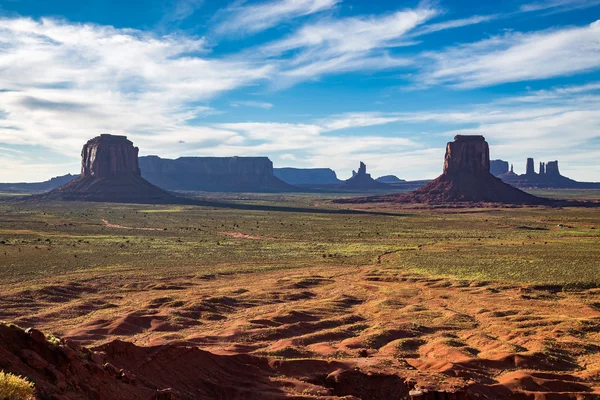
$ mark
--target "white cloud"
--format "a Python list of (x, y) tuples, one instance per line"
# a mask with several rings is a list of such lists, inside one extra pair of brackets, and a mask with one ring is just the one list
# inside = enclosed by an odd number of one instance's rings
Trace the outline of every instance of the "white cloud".
[(431, 52), (424, 55), (427, 61), (433, 65), (424, 67), (424, 71), (415, 78), (418, 85), (449, 84), (459, 88), (470, 88), (490, 86), (510, 82), (542, 79), (575, 74), (600, 69), (600, 20), (588, 26), (574, 27), (529, 33), (509, 33), (473, 43), (450, 48), (438, 53)]
[(235, 102), (232, 102), (231, 105), (233, 107), (241, 107), (239, 106), (258, 108), (269, 110), (273, 108), (273, 104), (268, 102), (258, 101), (239, 101)]
[(321, 12), (332, 8), (342, 0), (271, 0), (260, 3), (247, 5), (235, 6), (226, 9), (221, 17), (222, 21), (216, 30), (219, 33), (255, 33), (268, 29), (288, 20)]
[(520, 9), (523, 12), (543, 11), (547, 10), (555, 12), (569, 11), (571, 10), (589, 8), (600, 4), (600, 0), (548, 0), (544, 1), (540, 1), (528, 3), (521, 6)]
[(76, 158), (83, 142), (95, 135), (106, 132), (147, 138), (149, 151), (158, 143), (163, 151), (168, 142), (181, 151), (181, 140), (185, 141), (188, 148), (214, 140), (230, 140), (236, 133), (196, 126), (192, 123), (197, 118), (218, 112), (203, 103), (224, 92), (266, 79), (274, 68), (267, 65), (232, 59), (212, 59), (207, 57), (204, 39), (181, 35), (158, 36), (140, 31), (85, 24), (76, 24), (48, 19), (38, 21), (24, 18), (0, 18), (0, 90), (0, 108), (2, 116), (0, 127), (0, 144), (36, 144)]
[(287, 37), (267, 44), (259, 49), (260, 56), (269, 57), (292, 56), (280, 62), (281, 74), (276, 77), (279, 86), (287, 86), (306, 79), (315, 79), (322, 75), (341, 72), (379, 70), (409, 65), (413, 62), (403, 58), (391, 56), (388, 51), (393, 48), (413, 44), (405, 38), (409, 32), (438, 14), (438, 10), (427, 8), (401, 11), (390, 14), (367, 17), (351, 17), (339, 19), (323, 19), (315, 23), (306, 25)]
[(415, 31), (414, 35), (416, 36), (423, 35), (444, 30), (458, 28), (482, 23), (491, 21), (499, 17), (498, 15), (485, 15), (483, 16), (473, 16), (466, 18), (435, 23), (427, 25)]

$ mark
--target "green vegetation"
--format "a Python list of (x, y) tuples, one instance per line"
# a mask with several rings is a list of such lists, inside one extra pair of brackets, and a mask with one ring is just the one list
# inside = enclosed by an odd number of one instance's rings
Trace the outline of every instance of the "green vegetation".
[(261, 195), (242, 200), (247, 203), (304, 207), (312, 207), (316, 212), (244, 210), (226, 208), (66, 203), (42, 204), (0, 202), (0, 282), (35, 286), (35, 280), (59, 276), (83, 278), (106, 274), (148, 275), (158, 277), (187, 274), (203, 275), (254, 272), (324, 265), (356, 266), (382, 264), (387, 268), (436, 276), (469, 280), (516, 282), (545, 285), (600, 286), (600, 214), (597, 209), (575, 208), (558, 209), (540, 208), (447, 209), (385, 211), (390, 215), (380, 213), (346, 214), (326, 212), (336, 206), (315, 195)]
[(0, 370), (0, 400), (31, 400), (35, 399), (34, 384), (30, 382), (26, 379)]

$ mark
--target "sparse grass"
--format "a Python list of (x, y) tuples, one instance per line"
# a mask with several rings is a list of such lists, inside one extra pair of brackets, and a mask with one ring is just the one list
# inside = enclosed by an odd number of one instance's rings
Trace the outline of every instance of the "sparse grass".
[(22, 377), (0, 371), (0, 400), (35, 400), (35, 395), (34, 384)]
[[(498, 281), (571, 286), (600, 286), (600, 216), (597, 209), (569, 208), (458, 209), (404, 210), (387, 215), (375, 214), (341, 214), (239, 210), (208, 207), (186, 207), (67, 203), (39, 204), (0, 203), (0, 283), (16, 283), (61, 276), (78, 276), (122, 273), (134, 275), (165, 276), (176, 274), (230, 274), (301, 268), (309, 266), (358, 266), (379, 264), (388, 269), (470, 281)], [(333, 207), (323, 196), (305, 195), (260, 195), (243, 202), (304, 207), (318, 202), (321, 208)], [(102, 218), (113, 224), (137, 228), (161, 228), (157, 230), (116, 229), (104, 226)], [(222, 232), (238, 232), (261, 239), (255, 240), (227, 236)]]

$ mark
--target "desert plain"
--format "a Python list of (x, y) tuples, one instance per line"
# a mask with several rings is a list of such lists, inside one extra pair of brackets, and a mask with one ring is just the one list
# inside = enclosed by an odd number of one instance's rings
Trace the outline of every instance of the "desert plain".
[[(282, 398), (363, 399), (448, 398), (583, 399), (600, 397), (600, 215), (597, 208), (529, 206), (455, 206), (333, 204), (334, 195), (314, 194), (212, 195), (202, 198), (207, 206), (42, 202), (16, 202), (6, 196), (0, 206), (0, 320), (6, 321), (2, 332), (32, 327), (52, 338), (88, 352), (137, 376), (130, 391), (111, 389), (107, 379), (72, 391), (71, 398), (150, 398), (152, 391), (177, 399)], [(557, 198), (600, 199), (600, 191), (535, 192)]]

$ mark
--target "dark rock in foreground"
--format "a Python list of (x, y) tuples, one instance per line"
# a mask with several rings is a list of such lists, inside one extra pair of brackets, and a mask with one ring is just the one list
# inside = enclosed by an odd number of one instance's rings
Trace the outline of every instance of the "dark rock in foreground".
[(274, 175), (272, 162), (266, 157), (182, 157), (174, 160), (170, 159), (163, 159), (157, 156), (140, 157), (140, 166), (143, 177), (153, 184), (167, 190), (190, 191), (243, 192), (278, 192), (295, 191), (295, 188), (282, 181)]
[(350, 199), (338, 200), (338, 202), (356, 203), (369, 202), (427, 203), (444, 203), (481, 202), (515, 204), (547, 204), (548, 200), (536, 197), (511, 186), (490, 174), (490, 166), (489, 147), (483, 136), (464, 136), (458, 135), (453, 142), (448, 143), (445, 158), (443, 174), (439, 177), (423, 187), (409, 194), (380, 196), (360, 199)]
[(286, 183), (293, 185), (321, 185), (338, 184), (343, 182), (337, 178), (335, 171), (329, 168), (310, 168), (306, 169), (298, 168), (291, 168), (288, 167), (284, 168), (274, 168), (274, 175)]
[(124, 136), (117, 136), (104, 134), (87, 142), (84, 146), (82, 152), (82, 164), (81, 175), (77, 178), (46, 194), (33, 197), (38, 200), (86, 201), (101, 202), (143, 203), (171, 203), (180, 201), (177, 197), (153, 185), (141, 177), (138, 161), (138, 148)]

